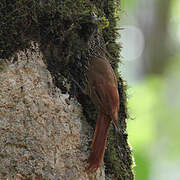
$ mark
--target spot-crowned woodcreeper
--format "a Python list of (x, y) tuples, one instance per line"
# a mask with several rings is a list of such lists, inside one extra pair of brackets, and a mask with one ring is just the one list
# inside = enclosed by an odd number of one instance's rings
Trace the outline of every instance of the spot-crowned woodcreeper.
[(92, 150), (92, 152), (89, 157), (88, 160), (89, 165), (88, 169), (91, 170), (97, 170), (101, 163), (103, 159), (105, 150), (106, 143), (108, 132), (108, 130), (111, 120), (115, 126), (116, 127), (118, 127), (117, 118), (118, 120), (119, 100), (119, 95), (117, 87), (117, 80), (113, 70), (110, 64), (105, 58), (100, 58), (94, 57), (90, 59), (88, 67), (86, 72), (86, 76), (87, 80), (85, 93), (88, 95), (93, 102), (98, 108), (98, 113), (95, 131), (94, 134), (91, 146)]

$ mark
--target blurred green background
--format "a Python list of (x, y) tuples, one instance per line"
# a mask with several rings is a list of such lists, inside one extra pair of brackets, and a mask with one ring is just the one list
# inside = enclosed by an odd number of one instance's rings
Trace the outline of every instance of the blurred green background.
[(120, 32), (121, 36), (118, 41), (122, 44), (122, 53), (121, 51), (123, 65), (120, 70), (129, 84), (128, 93), (128, 103), (130, 118), (128, 121), (128, 125), (129, 141), (134, 150), (136, 164), (135, 168), (136, 180), (180, 180), (180, 47), (180, 0), (121, 0), (121, 19), (118, 27), (123, 28)]

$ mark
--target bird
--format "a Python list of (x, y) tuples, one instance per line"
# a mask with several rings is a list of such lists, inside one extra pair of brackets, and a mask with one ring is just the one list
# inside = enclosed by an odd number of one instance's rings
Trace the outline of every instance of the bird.
[(89, 61), (88, 67), (86, 71), (86, 84), (84, 92), (88, 95), (97, 108), (98, 110), (96, 125), (92, 141), (91, 146), (92, 151), (88, 159), (88, 164), (89, 164), (87, 169), (91, 171), (96, 171), (102, 163), (104, 156), (106, 144), (108, 133), (108, 131), (111, 121), (118, 130), (119, 128), (118, 121), (119, 101), (119, 97), (117, 81), (115, 74), (109, 62), (106, 58), (92, 57)]

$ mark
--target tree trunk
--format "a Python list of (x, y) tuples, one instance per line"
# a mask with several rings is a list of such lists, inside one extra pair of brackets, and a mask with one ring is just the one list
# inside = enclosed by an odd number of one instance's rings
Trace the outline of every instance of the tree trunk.
[[(171, 1), (169, 0), (158, 0), (160, 1), (153, 0), (149, 0), (147, 6), (147, 1), (142, 2), (142, 8), (140, 9), (146, 9), (146, 11), (139, 11), (139, 22), (142, 29), (144, 33), (145, 41), (146, 45), (144, 51), (142, 60), (143, 66), (143, 74), (147, 75), (148, 74), (163, 74), (169, 62), (170, 57), (172, 53), (171, 51), (172, 47), (171, 40), (169, 36), (168, 27), (169, 14), (170, 10), (170, 5)], [(143, 7), (144, 6), (149, 7), (148, 9)], [(149, 18), (143, 18), (147, 16)]]
[[(80, 0), (76, 1), (64, 0), (63, 2), (59, 0), (53, 1), (37, 1), (33, 0), (29, 1), (11, 1), (5, 0), (0, 3), (0, 105), (0, 179), (106, 179), (134, 180), (132, 168), (133, 162), (130, 148), (127, 141), (126, 122), (127, 115), (126, 104), (125, 84), (121, 77), (117, 72), (119, 60), (119, 52), (120, 48), (115, 41), (117, 37), (116, 27), (118, 0), (92, 1), (88, 1)], [(84, 88), (84, 71), (88, 61), (91, 56), (105, 57), (109, 60), (117, 75), (119, 82), (120, 106), (119, 117), (119, 121), (121, 129), (120, 133), (114, 133), (112, 127), (109, 132), (109, 136), (104, 160), (106, 168), (102, 165), (96, 172), (92, 173), (85, 170), (87, 163), (86, 161), (90, 152), (90, 145), (93, 133), (91, 125), (94, 127), (97, 113), (90, 99), (82, 93), (81, 88)]]

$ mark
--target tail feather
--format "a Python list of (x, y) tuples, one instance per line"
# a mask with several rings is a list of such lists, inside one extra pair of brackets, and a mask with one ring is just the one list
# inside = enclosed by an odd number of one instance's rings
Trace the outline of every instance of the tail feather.
[(99, 110), (97, 119), (96, 123), (96, 127), (94, 132), (93, 139), (91, 145), (92, 150), (93, 149), (95, 141), (97, 135), (97, 131), (98, 132), (100, 128), (99, 129), (100, 125), (101, 112)]
[(110, 124), (111, 119), (101, 111), (100, 111), (98, 115), (98, 119), (96, 125), (96, 129), (94, 134), (93, 141), (91, 146), (92, 148), (92, 152), (89, 158), (88, 159), (89, 166), (88, 169), (97, 169), (101, 163), (103, 159), (105, 150), (106, 142), (108, 133), (108, 129)]

